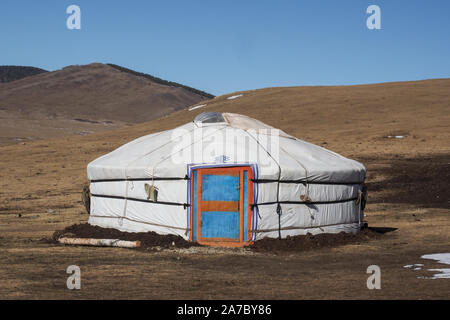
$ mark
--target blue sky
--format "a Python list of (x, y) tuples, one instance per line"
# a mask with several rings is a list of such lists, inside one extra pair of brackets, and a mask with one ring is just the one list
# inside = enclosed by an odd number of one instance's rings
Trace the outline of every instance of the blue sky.
[[(216, 0), (152, 1), (55, 0), (41, 1), (5, 0), (0, 2), (0, 65), (28, 65), (54, 71), (68, 65), (96, 62), (113, 63), (173, 81), (179, 82), (217, 95), (235, 91), (275, 86), (356, 84), (450, 77), (450, 1), (429, 0), (361, 1), (312, 1)], [(76, 3), (81, 9), (81, 30), (69, 30), (66, 26), (66, 7)], [(381, 8), (381, 30), (369, 30), (366, 26), (366, 8), (373, 3)]]

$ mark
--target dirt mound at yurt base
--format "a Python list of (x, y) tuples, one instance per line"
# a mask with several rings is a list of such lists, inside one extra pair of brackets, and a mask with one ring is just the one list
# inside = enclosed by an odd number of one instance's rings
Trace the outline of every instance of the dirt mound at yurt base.
[(141, 244), (140, 249), (155, 248), (185, 248), (193, 246), (198, 246), (198, 244), (193, 242), (189, 242), (183, 239), (182, 237), (174, 235), (161, 235), (154, 232), (144, 232), (140, 233), (128, 232), (123, 232), (116, 229), (99, 227), (90, 225), (87, 222), (82, 224), (76, 224), (59, 231), (54, 232), (53, 236), (53, 240), (57, 242), (60, 237), (81, 238), (104, 239), (118, 239), (128, 241), (140, 241)]
[[(335, 234), (324, 233), (315, 235), (309, 234), (290, 237), (282, 239), (265, 238), (257, 241), (248, 248), (256, 252), (296, 252), (331, 247), (335, 247), (348, 244), (360, 244), (371, 240), (379, 238), (387, 231), (375, 228), (364, 228), (357, 234), (347, 233), (343, 232)], [(174, 248), (185, 248), (202, 245), (195, 242), (189, 242), (179, 236), (173, 235), (161, 235), (154, 232), (137, 233), (123, 232), (110, 228), (104, 228), (85, 224), (76, 224), (59, 231), (54, 232), (53, 237), (53, 241), (57, 242), (60, 237), (68, 237), (100, 239), (117, 239), (129, 241), (141, 241), (140, 249), (154, 249), (159, 248), (163, 249)]]
[(314, 235), (310, 234), (288, 237), (281, 239), (266, 238), (255, 242), (251, 247), (254, 251), (261, 252), (286, 252), (303, 251), (331, 247), (336, 247), (349, 244), (358, 244), (370, 241), (371, 240), (380, 238), (384, 232), (376, 229), (377, 228), (364, 228), (357, 234), (341, 232), (333, 234), (329, 233), (323, 233)]

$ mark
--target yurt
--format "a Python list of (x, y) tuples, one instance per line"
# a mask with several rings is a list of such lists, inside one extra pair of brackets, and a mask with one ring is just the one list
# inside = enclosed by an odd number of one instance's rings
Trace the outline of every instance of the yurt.
[(265, 237), (278, 238), (306, 234), (350, 232), (355, 233), (361, 230), (365, 200), (364, 182), (366, 171), (362, 164), (316, 145), (303, 141), (250, 117), (231, 113), (206, 112), (197, 116), (193, 121), (173, 129), (144, 136), (128, 143), (88, 164), (87, 173), (90, 183), (90, 224), (130, 232), (144, 232), (153, 231), (159, 234), (176, 234), (185, 239), (207, 245), (230, 246), (245, 246)]

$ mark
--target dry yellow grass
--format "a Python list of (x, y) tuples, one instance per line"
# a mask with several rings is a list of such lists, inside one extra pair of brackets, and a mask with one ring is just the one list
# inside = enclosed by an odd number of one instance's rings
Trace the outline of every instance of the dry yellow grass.
[[(436, 173), (441, 167), (442, 175), (448, 174), (450, 159), (450, 79), (422, 81), (341, 87), (308, 87), (274, 88), (243, 92), (243, 96), (232, 100), (225, 99), (234, 93), (205, 102), (208, 106), (192, 111), (182, 110), (160, 119), (130, 127), (80, 137), (75, 136), (0, 147), (0, 163), (3, 169), (0, 174), (0, 298), (225, 298), (290, 299), (315, 298), (357, 299), (362, 298), (412, 299), (449, 298), (450, 279), (433, 280), (417, 279), (421, 275), (431, 275), (427, 270), (414, 271), (403, 268), (406, 264), (425, 263), (425, 268), (445, 267), (434, 262), (421, 260), (420, 255), (430, 253), (449, 252), (450, 234), (449, 185)], [(369, 225), (399, 229), (362, 245), (352, 245), (286, 255), (253, 254), (231, 251), (219, 251), (215, 254), (189, 251), (147, 252), (110, 248), (65, 247), (40, 241), (65, 226), (88, 220), (80, 199), (81, 186), (87, 182), (85, 169), (88, 162), (139, 136), (174, 127), (189, 121), (202, 111), (235, 112), (251, 116), (300, 138), (361, 161), (368, 167), (368, 183), (376, 188), (371, 191), (366, 214)], [(408, 183), (408, 189), (417, 190), (428, 189), (432, 183), (439, 182), (441, 200), (426, 201), (421, 198), (406, 198), (400, 184), (383, 185), (396, 171), (396, 164), (402, 170), (412, 167), (416, 175), (424, 165), (423, 177), (429, 180)], [(78, 291), (67, 290), (65, 269), (72, 264), (80, 265), (82, 272), (82, 289)], [(382, 290), (366, 289), (366, 267), (372, 264), (380, 265), (382, 272)], [(404, 139), (388, 139), (387, 135), (403, 135)], [(48, 214), (48, 208), (57, 211)]]

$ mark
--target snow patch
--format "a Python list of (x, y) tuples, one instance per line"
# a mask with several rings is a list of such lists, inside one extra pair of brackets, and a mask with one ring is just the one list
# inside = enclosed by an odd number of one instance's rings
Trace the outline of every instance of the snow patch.
[[(436, 254), (429, 254), (421, 256), (422, 259), (429, 259), (437, 261), (439, 263), (450, 265), (450, 253), (438, 253)], [(444, 268), (440, 269), (428, 269), (428, 271), (434, 271), (441, 272), (436, 274), (435, 274), (431, 277), (426, 278), (429, 279), (450, 279), (450, 268)], [(426, 277), (421, 277), (424, 278)]]
[(434, 274), (432, 277), (427, 278), (430, 279), (450, 279), (450, 268), (444, 268), (440, 269), (428, 269), (428, 271), (436, 271), (441, 273)]
[(243, 94), (239, 94), (237, 95), (232, 96), (228, 97), (227, 96), (227, 100), (230, 100), (235, 99), (239, 97), (243, 96)]
[(450, 265), (450, 253), (438, 253), (436, 254), (429, 254), (421, 256), (421, 258), (426, 259), (430, 259), (435, 260), (439, 263), (448, 264)]
[(207, 106), (207, 104), (203, 104), (199, 105), (189, 108), (188, 111), (190, 111), (200, 108)]
[(404, 268), (409, 268), (409, 269), (413, 268), (413, 270), (419, 270), (425, 265), (421, 264), (412, 264), (408, 265), (405, 265)]

